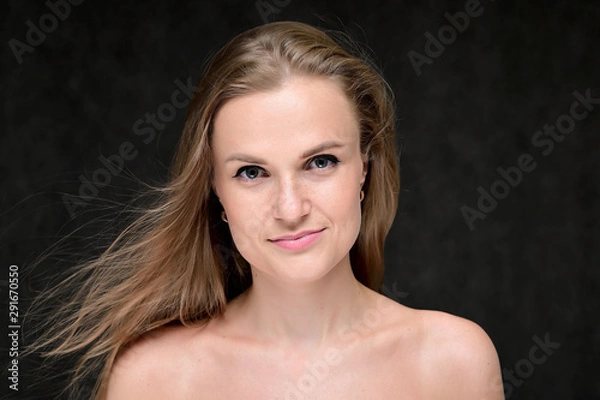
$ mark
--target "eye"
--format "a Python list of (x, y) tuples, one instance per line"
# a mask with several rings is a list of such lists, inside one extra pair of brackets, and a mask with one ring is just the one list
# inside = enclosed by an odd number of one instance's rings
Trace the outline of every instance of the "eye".
[(241, 177), (248, 180), (253, 180), (259, 177), (263, 171), (263, 169), (257, 166), (246, 166), (239, 169), (234, 176), (234, 178), (237, 177)]
[(332, 167), (339, 163), (339, 162), (338, 158), (332, 155), (328, 155), (326, 154), (324, 155), (319, 155), (310, 160), (309, 166), (313, 166), (314, 168), (321, 169), (325, 169), (329, 167)]

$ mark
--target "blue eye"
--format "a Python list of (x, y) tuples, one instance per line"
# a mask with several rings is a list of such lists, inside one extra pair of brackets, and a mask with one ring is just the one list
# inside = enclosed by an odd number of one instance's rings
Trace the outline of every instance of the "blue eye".
[[(308, 162), (307, 167), (309, 169), (313, 168), (319, 170), (324, 170), (332, 168), (340, 162), (338, 158), (332, 155), (325, 154), (323, 155), (319, 155), (314, 157)], [(269, 176), (263, 168), (254, 165), (250, 165), (239, 168), (233, 177), (234, 178), (240, 178), (246, 180), (257, 180), (255, 179), (265, 176)]]
[(240, 177), (240, 176), (245, 179), (252, 180), (256, 179), (260, 176), (262, 172), (262, 168), (255, 166), (246, 166), (239, 169), (234, 176), (235, 177)]
[(339, 163), (339, 161), (336, 156), (330, 155), (320, 155), (315, 157), (310, 161), (309, 165), (311, 165), (318, 169), (326, 169), (326, 168), (334, 166)]

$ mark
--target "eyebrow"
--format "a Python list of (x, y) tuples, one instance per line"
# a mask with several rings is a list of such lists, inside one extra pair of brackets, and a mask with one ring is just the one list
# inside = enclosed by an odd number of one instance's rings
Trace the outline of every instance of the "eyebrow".
[[(302, 159), (307, 158), (323, 151), (335, 148), (345, 147), (344, 143), (336, 141), (326, 141), (304, 152), (301, 156)], [(226, 163), (232, 161), (240, 161), (249, 163), (260, 164), (267, 164), (267, 162), (259, 158), (248, 155), (241, 153), (232, 153), (225, 161)]]

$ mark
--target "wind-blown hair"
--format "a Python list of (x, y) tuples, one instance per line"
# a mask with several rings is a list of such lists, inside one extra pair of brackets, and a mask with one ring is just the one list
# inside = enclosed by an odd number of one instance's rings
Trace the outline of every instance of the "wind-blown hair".
[[(355, 107), (360, 126), (360, 149), (368, 160), (368, 172), (363, 188), (365, 195), (359, 237), (350, 252), (352, 269), (357, 280), (373, 290), (380, 291), (383, 279), (383, 256), (384, 242), (395, 216), (399, 189), (399, 176), (395, 142), (395, 119), (393, 97), (389, 87), (364, 54), (355, 54), (354, 45), (339, 44), (345, 36), (335, 39), (321, 30), (299, 22), (277, 22), (260, 26), (240, 34), (224, 46), (207, 65), (190, 106), (168, 183), (157, 191), (159, 200), (125, 229), (99, 257), (78, 269), (64, 285), (79, 288), (57, 315), (48, 319), (42, 334), (32, 348), (51, 358), (76, 354), (80, 359), (73, 373), (73, 387), (80, 385), (90, 374), (98, 373), (94, 399), (105, 399), (109, 374), (119, 352), (144, 334), (167, 324), (178, 323), (186, 325), (204, 323), (222, 313), (228, 302), (250, 286), (252, 281), (249, 265), (237, 251), (227, 226), (220, 219), (221, 206), (212, 188), (212, 160), (211, 143), (212, 125), (216, 112), (229, 99), (253, 92), (274, 90), (294, 75), (328, 77), (339, 83)], [(63, 285), (45, 296), (63, 294)]]

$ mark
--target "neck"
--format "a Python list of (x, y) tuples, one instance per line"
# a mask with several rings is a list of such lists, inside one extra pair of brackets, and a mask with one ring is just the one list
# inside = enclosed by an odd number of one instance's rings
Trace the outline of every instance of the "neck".
[(316, 349), (338, 338), (340, 329), (346, 329), (362, 316), (372, 298), (370, 290), (356, 280), (351, 269), (348, 257), (330, 271), (327, 275), (316, 281), (299, 284), (278, 281), (257, 271), (253, 272), (253, 284), (239, 299), (239, 313), (237, 318), (241, 318), (245, 331), (257, 336), (257, 339), (279, 344), (286, 347), (291, 346), (309, 349)]

